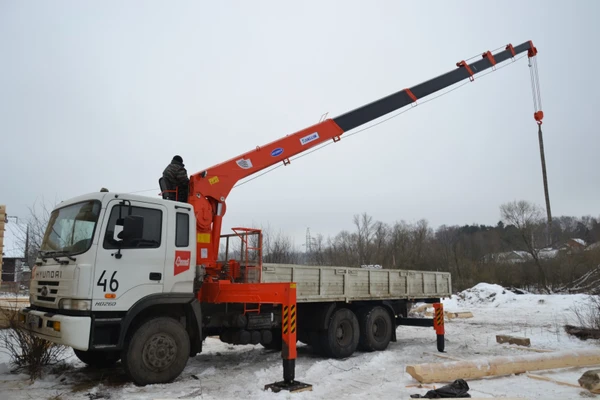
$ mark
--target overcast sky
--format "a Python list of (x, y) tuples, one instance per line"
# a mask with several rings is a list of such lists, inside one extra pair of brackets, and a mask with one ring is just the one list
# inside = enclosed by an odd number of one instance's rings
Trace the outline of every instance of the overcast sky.
[[(332, 117), (454, 69), (456, 62), (498, 47), (532, 40), (537, 49), (544, 119), (543, 123), (552, 215), (600, 216), (599, 138), (596, 123), (600, 84), (594, 71), (599, 64), (597, 19), (600, 11), (599, 1), (340, 1), (202, 1), (63, 1), (41, 2), (0, 0), (0, 171), (1, 177), (0, 204), (6, 204), (8, 214), (25, 218), (33, 202), (62, 200), (105, 187), (117, 191), (158, 195), (158, 178), (174, 154), (180, 154), (191, 174), (316, 123), (326, 111)], [(529, 71), (526, 58), (389, 121), (315, 152), (231, 191), (224, 227), (266, 224), (291, 236), (301, 246), (308, 226), (313, 234), (333, 235), (343, 229), (352, 229), (352, 215), (365, 212), (384, 222), (428, 220), (434, 228), (442, 224), (498, 223), (500, 203), (522, 199), (545, 205)]]

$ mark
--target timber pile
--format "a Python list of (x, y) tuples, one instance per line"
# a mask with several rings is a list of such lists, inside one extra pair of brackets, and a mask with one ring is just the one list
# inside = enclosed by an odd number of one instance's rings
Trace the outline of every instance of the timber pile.
[(458, 361), (439, 363), (427, 363), (406, 366), (406, 372), (421, 383), (451, 382), (457, 379), (478, 379), (489, 376), (501, 376), (528, 372), (533, 371), (580, 366), (600, 365), (600, 350), (570, 350), (550, 353), (537, 353), (532, 355), (495, 357), (488, 359), (479, 359), (467, 361)]
[(582, 340), (593, 339), (600, 339), (600, 330), (596, 329), (591, 329), (582, 327), (578, 327), (570, 325), (565, 325), (565, 331), (569, 334), (577, 337)]
[[(460, 318), (473, 318), (473, 314), (469, 311), (457, 312), (451, 312), (444, 310), (444, 314), (447, 319)], [(434, 315), (433, 308), (428, 305), (422, 305), (415, 308), (410, 313), (423, 313), (427, 317), (431, 317)]]

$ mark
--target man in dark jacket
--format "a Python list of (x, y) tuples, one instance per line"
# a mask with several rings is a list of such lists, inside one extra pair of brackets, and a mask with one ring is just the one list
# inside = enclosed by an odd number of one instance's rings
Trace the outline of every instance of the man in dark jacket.
[(177, 198), (175, 198), (175, 193), (168, 193), (168, 199), (183, 202), (187, 202), (189, 186), (189, 179), (181, 156), (175, 155), (170, 163), (163, 172), (163, 176), (168, 190), (175, 190), (177, 187)]

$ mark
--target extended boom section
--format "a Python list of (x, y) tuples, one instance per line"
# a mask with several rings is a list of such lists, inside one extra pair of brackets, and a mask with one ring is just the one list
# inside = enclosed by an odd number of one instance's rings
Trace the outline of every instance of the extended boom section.
[(279, 139), (192, 175), (190, 181), (189, 203), (193, 204), (197, 220), (197, 246), (198, 262), (206, 267), (208, 275), (212, 275), (219, 267), (216, 262), (217, 258), (223, 217), (226, 211), (226, 199), (231, 190), (238, 181), (278, 163), (290, 164), (290, 158), (329, 140), (338, 141), (343, 133), (411, 104), (425, 97), (466, 79), (474, 80), (476, 75), (518, 55), (526, 52), (531, 58), (538, 53), (531, 40), (515, 46), (507, 45), (504, 50), (493, 54), (489, 51), (482, 53), (481, 58), (471, 63), (463, 60), (456, 63), (457, 68), (444, 74), (409, 88), (397, 92), (334, 118), (329, 119)]

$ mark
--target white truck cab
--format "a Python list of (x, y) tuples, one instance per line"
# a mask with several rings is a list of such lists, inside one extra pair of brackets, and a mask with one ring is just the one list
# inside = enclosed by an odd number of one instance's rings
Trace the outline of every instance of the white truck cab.
[[(100, 192), (80, 196), (61, 203), (52, 211), (32, 276), (30, 288), (30, 306), (20, 311), (21, 321), (37, 335), (53, 342), (73, 347), (78, 357), (88, 364), (109, 365), (119, 360), (126, 340), (130, 340), (134, 327), (143, 323), (153, 314), (158, 317), (163, 312), (181, 316), (189, 336), (201, 336), (200, 306), (194, 295), (194, 280), (196, 275), (195, 220), (193, 209), (190, 204), (136, 195)], [(200, 350), (201, 338), (194, 347), (185, 351), (193, 354)], [(163, 364), (166, 359), (156, 356), (155, 365)]]

